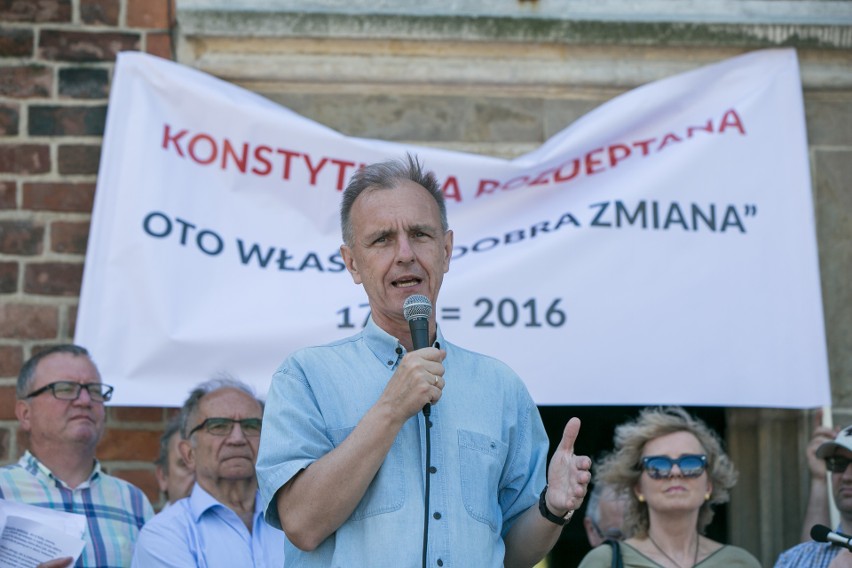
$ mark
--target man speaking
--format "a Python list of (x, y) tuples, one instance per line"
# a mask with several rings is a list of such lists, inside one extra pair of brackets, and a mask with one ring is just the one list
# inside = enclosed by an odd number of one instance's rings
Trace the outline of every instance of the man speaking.
[(345, 191), (341, 203), (342, 257), (355, 283), (365, 286), (372, 314), (363, 331), (343, 341), (296, 351), (275, 371), (266, 408), (257, 469), (267, 522), (283, 528), (288, 538), (287, 563), (289, 567), (493, 567), (534, 565), (553, 547), (564, 525), (583, 500), (590, 477), (591, 459), (573, 454), (580, 420), (571, 418), (550, 465), (546, 464), (548, 441), (537, 409), (521, 379), (501, 361), (449, 344), (435, 324), (434, 309), (428, 314), (429, 346), (415, 350), (402, 305), (412, 295), (424, 296), (434, 306), (450, 262), (454, 234), (448, 228), (444, 199), (433, 173), (424, 173), (417, 158), (374, 164), (356, 172)]

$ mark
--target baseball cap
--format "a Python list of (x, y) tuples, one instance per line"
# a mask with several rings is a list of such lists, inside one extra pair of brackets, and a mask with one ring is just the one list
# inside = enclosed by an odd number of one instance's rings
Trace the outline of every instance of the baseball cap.
[(816, 451), (816, 457), (823, 459), (832, 455), (833, 455), (836, 449), (841, 448), (852, 451), (852, 424), (839, 432), (834, 440), (821, 444)]

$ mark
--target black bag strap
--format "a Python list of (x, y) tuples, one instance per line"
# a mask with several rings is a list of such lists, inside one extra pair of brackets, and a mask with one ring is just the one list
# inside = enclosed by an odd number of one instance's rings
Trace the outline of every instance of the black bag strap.
[(620, 545), (619, 541), (612, 539), (608, 539), (604, 542), (612, 547), (612, 559), (611, 568), (623, 568), (623, 562), (622, 558)]

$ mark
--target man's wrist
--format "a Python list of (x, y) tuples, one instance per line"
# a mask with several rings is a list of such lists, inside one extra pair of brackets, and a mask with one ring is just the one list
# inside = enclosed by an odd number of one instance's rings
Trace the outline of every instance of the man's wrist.
[(574, 511), (570, 510), (562, 516), (554, 514), (548, 506), (546, 500), (547, 485), (540, 494), (539, 503), (539, 511), (544, 518), (553, 523), (558, 525), (563, 526), (569, 522), (573, 515)]

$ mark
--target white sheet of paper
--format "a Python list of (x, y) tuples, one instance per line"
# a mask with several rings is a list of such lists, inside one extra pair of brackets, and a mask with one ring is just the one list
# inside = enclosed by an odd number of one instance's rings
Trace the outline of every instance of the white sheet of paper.
[(82, 552), (85, 543), (83, 539), (86, 528), (86, 519), (84, 515), (76, 514), (4, 500), (0, 500), (0, 564), (0, 568), (33, 568), (42, 562), (63, 557), (71, 557), (76, 561)]

